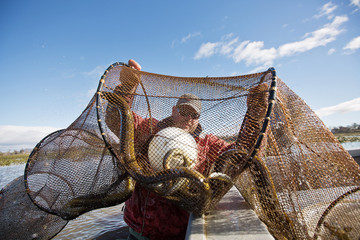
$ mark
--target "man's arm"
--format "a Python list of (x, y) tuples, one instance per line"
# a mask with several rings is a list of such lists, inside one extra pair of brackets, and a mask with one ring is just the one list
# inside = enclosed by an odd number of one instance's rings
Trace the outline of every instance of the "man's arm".
[[(132, 93), (136, 88), (138, 82), (136, 78), (138, 77), (132, 73), (131, 70), (124, 70), (121, 74), (120, 79), (121, 81), (121, 85), (115, 87), (114, 92), (119, 92), (117, 93), (123, 94), (126, 92)], [(108, 126), (116, 135), (120, 134), (120, 114), (118, 108), (114, 106), (109, 105), (106, 111), (105, 121)], [(132, 68), (141, 71), (141, 66), (135, 60), (131, 59), (128, 61), (128, 65)], [(134, 116), (135, 120), (135, 129), (142, 121), (141, 117), (137, 116)], [(124, 96), (131, 107), (133, 95), (124, 95)]]

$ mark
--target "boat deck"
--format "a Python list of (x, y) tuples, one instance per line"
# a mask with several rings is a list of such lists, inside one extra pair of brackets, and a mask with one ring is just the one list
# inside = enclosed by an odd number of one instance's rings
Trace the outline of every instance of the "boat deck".
[(237, 189), (234, 186), (222, 199), (212, 211), (208, 214), (198, 218), (194, 218), (191, 214), (189, 222), (186, 239), (189, 240), (220, 240), (225, 239), (238, 240), (242, 239), (253, 240), (257, 239), (261, 240), (274, 239), (268, 231), (265, 225), (259, 219), (249, 205), (241, 195)]
[[(222, 199), (217, 206), (206, 215), (195, 219), (192, 214), (190, 216), (186, 239), (189, 240), (222, 240), (226, 239), (237, 240), (245, 239), (249, 240), (253, 240), (257, 239), (261, 240), (274, 239), (268, 231), (264, 223), (261, 222), (255, 213), (236, 188), (234, 186)], [(360, 149), (356, 149), (354, 150), (349, 150), (350, 154), (360, 166)]]

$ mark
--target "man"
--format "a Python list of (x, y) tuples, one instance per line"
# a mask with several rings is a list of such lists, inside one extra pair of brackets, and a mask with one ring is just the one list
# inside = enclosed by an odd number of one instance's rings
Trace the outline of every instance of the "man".
[[(135, 189), (132, 195), (126, 202), (126, 207), (124, 213), (124, 219), (130, 228), (130, 234), (129, 239), (184, 239), (188, 222), (189, 213), (156, 193), (148, 190), (137, 183)], [(138, 152), (144, 146), (147, 138), (152, 134), (148, 132), (152, 123), (156, 132), (167, 127), (178, 127), (190, 133), (195, 139), (198, 149), (198, 159), (194, 169), (206, 176), (212, 164), (218, 155), (231, 147), (231, 145), (211, 134), (209, 134), (202, 138), (199, 137), (202, 130), (199, 120), (201, 112), (201, 102), (199, 98), (192, 94), (185, 94), (180, 97), (175, 106), (172, 107), (172, 115), (159, 122), (153, 119), (150, 123), (149, 119), (144, 119), (134, 113), (135, 145)], [(129, 66), (141, 71), (141, 66), (133, 60), (129, 60)]]

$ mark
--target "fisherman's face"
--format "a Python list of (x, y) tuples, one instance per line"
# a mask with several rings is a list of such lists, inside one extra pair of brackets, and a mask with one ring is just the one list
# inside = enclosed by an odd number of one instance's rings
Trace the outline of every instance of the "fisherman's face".
[(198, 125), (199, 123), (199, 114), (191, 107), (186, 105), (182, 105), (180, 106), (174, 106), (172, 110), (172, 115), (174, 123), (174, 126), (182, 129), (186, 131), (186, 132), (193, 133)]

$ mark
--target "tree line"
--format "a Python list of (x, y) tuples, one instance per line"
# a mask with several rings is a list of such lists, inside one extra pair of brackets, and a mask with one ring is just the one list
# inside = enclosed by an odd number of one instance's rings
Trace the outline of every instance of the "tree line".
[(24, 154), (28, 154), (32, 151), (28, 149), (20, 149), (22, 150), (17, 150), (4, 152), (0, 152), (0, 156), (3, 155), (15, 155)]
[(360, 132), (360, 124), (354, 123), (353, 124), (348, 126), (344, 126), (334, 127), (330, 129), (332, 133), (353, 133)]

